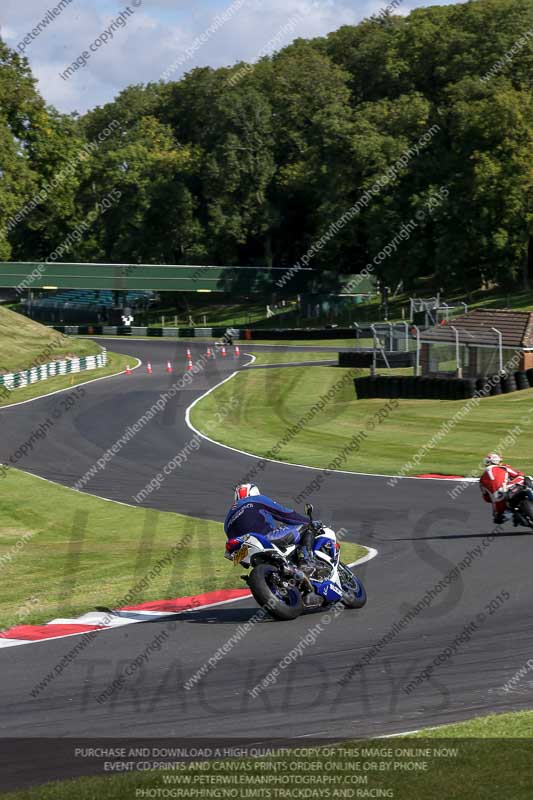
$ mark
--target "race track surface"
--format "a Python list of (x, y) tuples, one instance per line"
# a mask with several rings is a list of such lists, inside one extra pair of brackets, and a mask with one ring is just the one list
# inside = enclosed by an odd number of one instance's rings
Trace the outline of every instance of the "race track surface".
[[(533, 537), (526, 530), (509, 528), (490, 540), (491, 517), (474, 484), (454, 499), (449, 494), (457, 484), (446, 481), (403, 480), (391, 487), (383, 477), (333, 474), (312, 497), (316, 516), (350, 531), (347, 538), (378, 549), (379, 556), (357, 570), (367, 586), (369, 601), (362, 611), (346, 611), (328, 624), (321, 623), (321, 612), (285, 624), (266, 620), (258, 624), (189, 692), (182, 686), (258, 608), (251, 599), (185, 615), (173, 621), (131, 626), (102, 632), (36, 699), (29, 692), (78, 641), (78, 637), (0, 650), (0, 737), (17, 737), (212, 737), (226, 742), (231, 736), (263, 741), (273, 737), (330, 737), (336, 740), (400, 732), (497, 711), (531, 707), (531, 681), (525, 678), (510, 692), (502, 687), (533, 654), (532, 600)], [(86, 385), (86, 393), (15, 466), (71, 487), (183, 372), (187, 345), (195, 362), (207, 346), (166, 342), (112, 340), (107, 347), (139, 358), (145, 363), (133, 373)], [(185, 410), (195, 399), (234, 371), (237, 361), (218, 356), (184, 390), (85, 485), (89, 493), (135, 505), (133, 498), (190, 440), (194, 433), (185, 425)], [(222, 521), (232, 497), (232, 487), (255, 467), (258, 460), (204, 440), (188, 461), (144, 501), (147, 507)], [(0, 411), (0, 461), (6, 462), (54, 410), (61, 394)], [(255, 477), (264, 492), (291, 506), (318, 471), (269, 462)], [(19, 764), (12, 753), (4, 785), (20, 785), (70, 774), (66, 764), (28, 760), (27, 751)], [(169, 632), (160, 652), (154, 652), (140, 673), (104, 704), (95, 699), (162, 629)], [(252, 697), (250, 691), (319, 622), (321, 633), (269, 688)], [(416, 676), (449, 646), (454, 657), (444, 656), (427, 679), (416, 681)], [(426, 608), (406, 621), (406, 613), (425, 597)], [(162, 370), (168, 358), (181, 369), (170, 376)], [(464, 567), (455, 580), (445, 579), (460, 561)], [(146, 375), (145, 362), (152, 362), (156, 374)], [(250, 361), (242, 352), (238, 367)], [(403, 690), (410, 681), (418, 684), (408, 692)]]

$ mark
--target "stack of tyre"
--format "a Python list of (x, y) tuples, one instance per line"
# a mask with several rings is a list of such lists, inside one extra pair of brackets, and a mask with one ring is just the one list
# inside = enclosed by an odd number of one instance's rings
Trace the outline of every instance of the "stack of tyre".
[(531, 369), (517, 371), (513, 373), (506, 373), (502, 375), (484, 376), (476, 379), (476, 391), (486, 396), (495, 396), (523, 390), (533, 387), (533, 368)]
[(378, 398), (459, 400), (469, 399), (475, 396), (493, 396), (533, 387), (533, 369), (509, 374), (462, 379), (441, 377), (413, 376), (368, 376), (355, 378), (354, 382), (357, 399)]
[(363, 351), (356, 352), (353, 351), (349, 352), (338, 353), (338, 365), (341, 367), (369, 368), (372, 364), (373, 360), (373, 356), (371, 352)]
[[(391, 367), (392, 368), (407, 368), (413, 366), (414, 362), (414, 354), (409, 352), (388, 352), (386, 355), (386, 362), (381, 353), (378, 353), (376, 357), (376, 363), (379, 368)], [(369, 367), (373, 364), (374, 357), (372, 351), (358, 351), (342, 352), (338, 354), (338, 365), (341, 367)]]

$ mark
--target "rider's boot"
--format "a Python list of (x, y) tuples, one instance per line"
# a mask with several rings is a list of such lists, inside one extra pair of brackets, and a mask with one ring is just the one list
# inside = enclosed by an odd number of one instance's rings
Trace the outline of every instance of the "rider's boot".
[(301, 546), (298, 557), (298, 565), (299, 569), (303, 572), (308, 575), (314, 571), (316, 564), (314, 560), (305, 546)]
[(509, 510), (504, 512), (500, 512), (493, 515), (493, 521), (495, 525), (502, 525), (514, 516)]

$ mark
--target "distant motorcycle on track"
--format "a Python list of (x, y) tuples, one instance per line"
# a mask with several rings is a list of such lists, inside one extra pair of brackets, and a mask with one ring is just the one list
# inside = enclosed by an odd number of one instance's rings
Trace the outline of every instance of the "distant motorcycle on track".
[(278, 620), (293, 620), (306, 610), (324, 607), (340, 602), (348, 609), (357, 609), (363, 607), (368, 599), (362, 581), (340, 560), (340, 547), (334, 530), (312, 520), (313, 506), (307, 505), (306, 510), (310, 520), (309, 524), (315, 536), (315, 546), (314, 553), (316, 566), (308, 575), (299, 568), (297, 563), (298, 547), (292, 541), (291, 535), (273, 542), (258, 534), (246, 534), (227, 541), (225, 557), (251, 571), (242, 577), (249, 587), (256, 602)]

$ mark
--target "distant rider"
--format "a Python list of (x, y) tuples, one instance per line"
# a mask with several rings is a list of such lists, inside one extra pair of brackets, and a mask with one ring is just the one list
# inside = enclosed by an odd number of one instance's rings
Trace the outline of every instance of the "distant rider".
[(506, 514), (507, 506), (506, 497), (508, 488), (516, 483), (522, 483), (525, 476), (525, 473), (516, 470), (509, 465), (503, 464), (500, 456), (495, 453), (490, 453), (485, 459), (486, 468), (480, 479), (480, 488), (485, 501), (492, 504), (493, 514), (493, 520), (495, 524), (500, 525), (506, 521)]
[[(226, 517), (224, 524), (224, 529), (228, 539), (235, 538), (243, 535), (256, 533), (273, 542), (289, 535), (293, 538), (290, 542), (298, 545), (300, 560), (300, 567), (307, 572), (314, 568), (313, 553), (314, 534), (309, 525), (309, 519), (295, 511), (282, 506), (260, 492), (256, 485), (248, 483), (239, 485), (235, 488), (234, 501)], [(276, 522), (283, 523), (282, 527), (276, 527)]]

